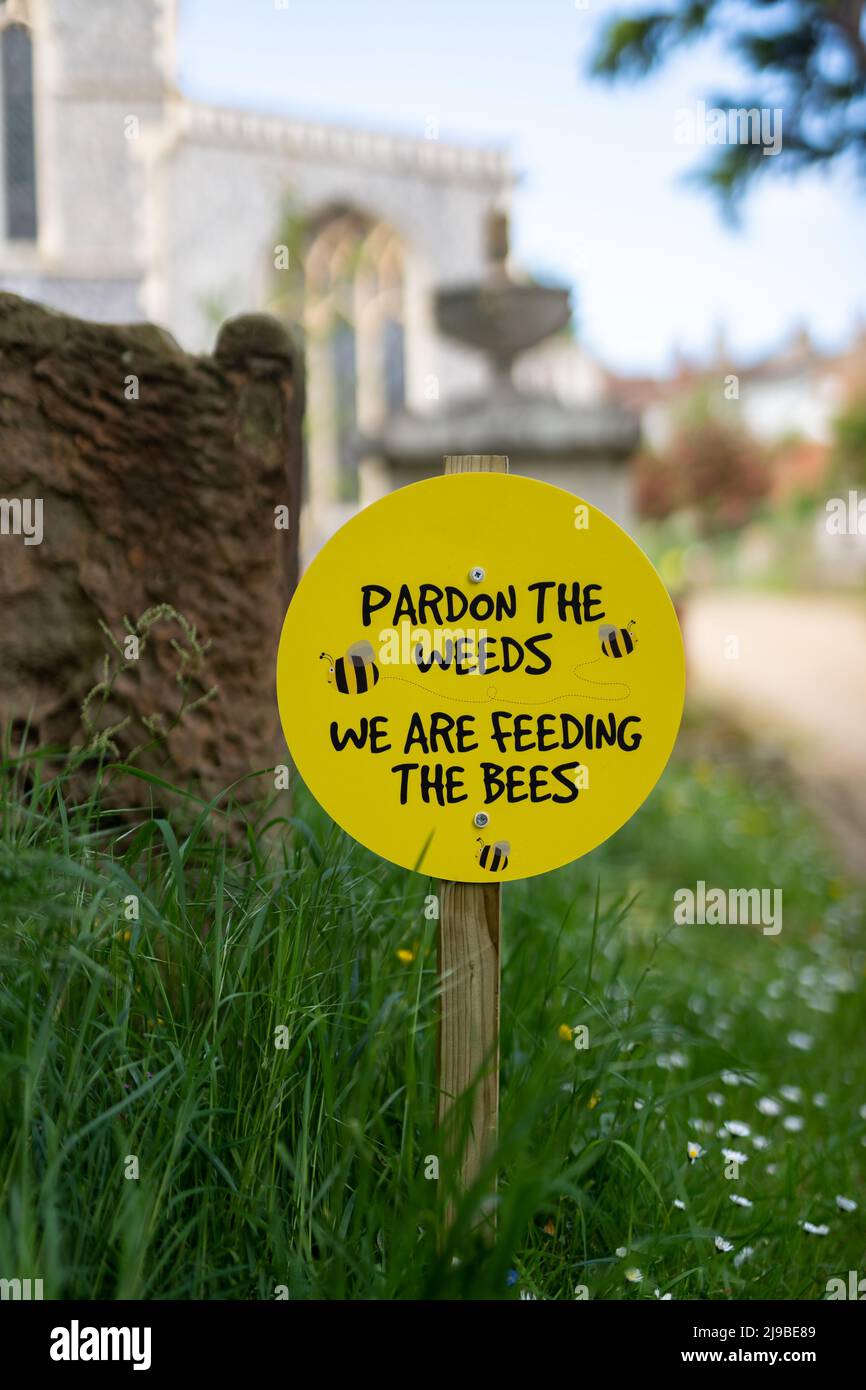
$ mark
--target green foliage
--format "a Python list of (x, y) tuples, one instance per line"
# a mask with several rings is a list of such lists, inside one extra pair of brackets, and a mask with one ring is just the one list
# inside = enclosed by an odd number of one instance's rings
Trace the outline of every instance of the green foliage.
[(840, 483), (856, 487), (866, 485), (866, 395), (851, 403), (846, 410), (834, 423), (834, 439), (832, 459), (833, 470)]
[[(126, 616), (122, 623), (124, 631), (121, 641), (100, 621), (100, 627), (110, 649), (103, 658), (102, 679), (88, 691), (81, 706), (81, 723), (85, 738), (83, 749), (75, 751), (86, 754), (104, 754), (119, 758), (120, 754), (116, 739), (132, 722), (128, 715), (100, 727), (97, 721), (110, 710), (121, 678), (138, 669), (138, 663), (146, 650), (152, 629), (166, 623), (177, 625), (182, 639), (172, 638), (169, 643), (177, 664), (174, 677), (179, 697), (177, 708), (172, 712), (170, 726), (166, 725), (165, 716), (160, 710), (140, 717), (150, 743), (138, 743), (128, 749), (126, 756), (134, 760), (153, 742), (162, 742), (193, 710), (215, 697), (217, 687), (204, 688), (202, 681), (210, 640), (202, 642), (193, 623), (167, 603), (151, 606), (133, 623)], [(130, 638), (136, 639), (135, 657), (127, 657), (122, 643)]]
[(767, 461), (757, 444), (741, 429), (702, 411), (699, 402), (680, 421), (669, 447), (663, 455), (645, 454), (637, 458), (634, 471), (637, 509), (642, 518), (655, 522), (682, 511), (693, 516), (699, 535), (707, 536), (736, 530), (749, 521), (770, 490), (770, 473)]
[(753, 179), (760, 173), (792, 173), (811, 166), (825, 166), (844, 156), (851, 156), (853, 170), (862, 176), (866, 154), (866, 118), (863, 95), (866, 72), (866, 40), (863, 33), (863, 0), (756, 0), (743, 4), (730, 0), (675, 0), (669, 8), (627, 16), (613, 16), (604, 23), (591, 64), (591, 74), (604, 79), (639, 79), (648, 75), (688, 43), (712, 37), (720, 40), (758, 82), (747, 97), (718, 94), (707, 97), (708, 105), (720, 108), (781, 108), (784, 114), (783, 145), (777, 156), (765, 158), (760, 143), (731, 143), (719, 147), (712, 161), (696, 174), (697, 181), (714, 192), (727, 212), (731, 212)]
[[(821, 1298), (827, 1279), (863, 1262), (858, 1217), (838, 1212), (834, 1198), (863, 1186), (866, 1071), (862, 1048), (864, 940), (861, 895), (838, 878), (831, 855), (780, 776), (733, 738), (712, 740), (696, 725), (650, 801), (619, 835), (574, 867), (504, 889), (499, 1240), (492, 1251), (474, 1243), (469, 1224), (479, 1193), (469, 1193), (450, 1239), (439, 1248), (436, 1225), (451, 1188), (445, 1163), (438, 1183), (424, 1178), (426, 1157), (439, 1153), (435, 1135), (436, 925), (423, 910), (436, 885), (377, 861), (338, 832), (300, 790), (294, 823), (275, 822), (268, 836), (231, 845), (215, 825), (215, 808), (195, 803), (188, 832), (146, 815), (121, 828), (101, 815), (96, 797), (76, 806), (40, 759), (9, 753), (3, 765), (0, 827), (0, 1273), (44, 1278), (46, 1298), (272, 1298), (285, 1285), (292, 1298), (571, 1297), (581, 1284), (596, 1298), (653, 1297), (654, 1287), (678, 1297)], [(672, 893), (702, 878), (714, 884), (784, 888), (784, 931), (776, 938), (749, 927), (673, 927)], [(795, 1134), (755, 1105), (788, 1084), (802, 1088), (800, 1101), (780, 1103), (804, 1122)], [(726, 1144), (748, 1153), (738, 1182), (723, 1178)], [(578, 1051), (559, 1032), (582, 1023), (589, 1028), (590, 1048)], [(726, 1120), (749, 1123), (749, 1137), (719, 1137)], [(830, 1225), (825, 1239), (804, 1233), (801, 1220)], [(124, 1177), (127, 1155), (138, 1155), (140, 1178)], [(689, 1164), (685, 1146), (694, 1138), (707, 1152)], [(641, 1268), (641, 1283), (624, 1280), (626, 1266)], [(807, 1052), (790, 1042), (796, 1032), (812, 1040)], [(731, 1253), (714, 1248), (717, 1234), (733, 1242)], [(742, 1210), (728, 1200), (734, 1192), (754, 1203)]]

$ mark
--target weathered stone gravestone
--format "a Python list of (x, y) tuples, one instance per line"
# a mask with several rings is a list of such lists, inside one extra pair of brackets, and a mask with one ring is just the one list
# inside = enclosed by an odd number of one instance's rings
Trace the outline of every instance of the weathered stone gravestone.
[[(6, 293), (0, 296), (0, 725), (14, 740), (70, 748), (110, 738), (115, 754), (208, 797), (252, 772), (286, 761), (274, 695), (275, 660), (281, 620), (296, 581), (303, 393), (299, 358), (278, 321), (252, 314), (224, 324), (212, 357), (187, 357), (167, 334), (152, 326), (111, 327), (75, 320)], [(117, 804), (138, 805), (149, 798), (141, 781), (116, 783)], [(264, 789), (251, 778), (236, 790), (240, 802)]]

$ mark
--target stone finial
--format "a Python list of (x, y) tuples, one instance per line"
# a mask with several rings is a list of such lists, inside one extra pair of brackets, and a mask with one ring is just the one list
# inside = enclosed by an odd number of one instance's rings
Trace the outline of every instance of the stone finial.
[(267, 359), (286, 372), (291, 372), (295, 366), (296, 352), (290, 336), (284, 325), (274, 316), (261, 313), (250, 313), (237, 316), (226, 321), (220, 328), (214, 350), (214, 358), (225, 369), (242, 369), (248, 366), (252, 359)]
[(505, 269), (510, 250), (510, 234), (508, 213), (501, 209), (494, 209), (488, 214), (486, 233), (486, 241), (487, 257), (493, 266)]

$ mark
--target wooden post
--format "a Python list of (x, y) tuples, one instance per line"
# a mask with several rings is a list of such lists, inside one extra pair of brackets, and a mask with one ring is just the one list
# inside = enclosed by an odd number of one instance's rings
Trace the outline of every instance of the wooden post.
[[(439, 967), (441, 987), (437, 1066), (438, 1103), (437, 1120), (443, 1144), (443, 1159), (453, 1177), (456, 1164), (456, 1186), (462, 1193), (475, 1183), (497, 1139), (499, 1094), (500, 884), (440, 882)], [(444, 472), (508, 472), (508, 458), (497, 455), (459, 455), (445, 457)], [(496, 1222), (481, 1212), (477, 1219), (491, 1233)], [(485, 556), (467, 553), (467, 564), (484, 564)], [(449, 1202), (445, 1219), (448, 1227), (454, 1219), (454, 1206)], [(461, 1099), (472, 1089), (470, 1114)]]

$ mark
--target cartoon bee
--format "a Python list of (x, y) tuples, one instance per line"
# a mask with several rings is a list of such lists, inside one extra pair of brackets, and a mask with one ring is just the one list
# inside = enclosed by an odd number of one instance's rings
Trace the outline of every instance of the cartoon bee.
[(599, 637), (603, 654), (610, 657), (619, 658), (629, 654), (633, 651), (637, 641), (632, 630), (635, 626), (635, 620), (632, 619), (625, 628), (618, 628), (608, 624), (602, 625), (598, 630)]
[(329, 683), (334, 683), (341, 694), (359, 694), (367, 692), (379, 681), (380, 673), (374, 659), (375, 655), (372, 645), (367, 640), (351, 645), (345, 655), (335, 660), (324, 652), (320, 654), (320, 659), (327, 659), (329, 663)]
[(492, 844), (485, 844), (479, 836), (476, 841), (482, 846), (477, 856), (480, 866), (492, 873), (500, 872), (507, 868), (509, 860), (510, 844), (505, 841), (498, 841)]

